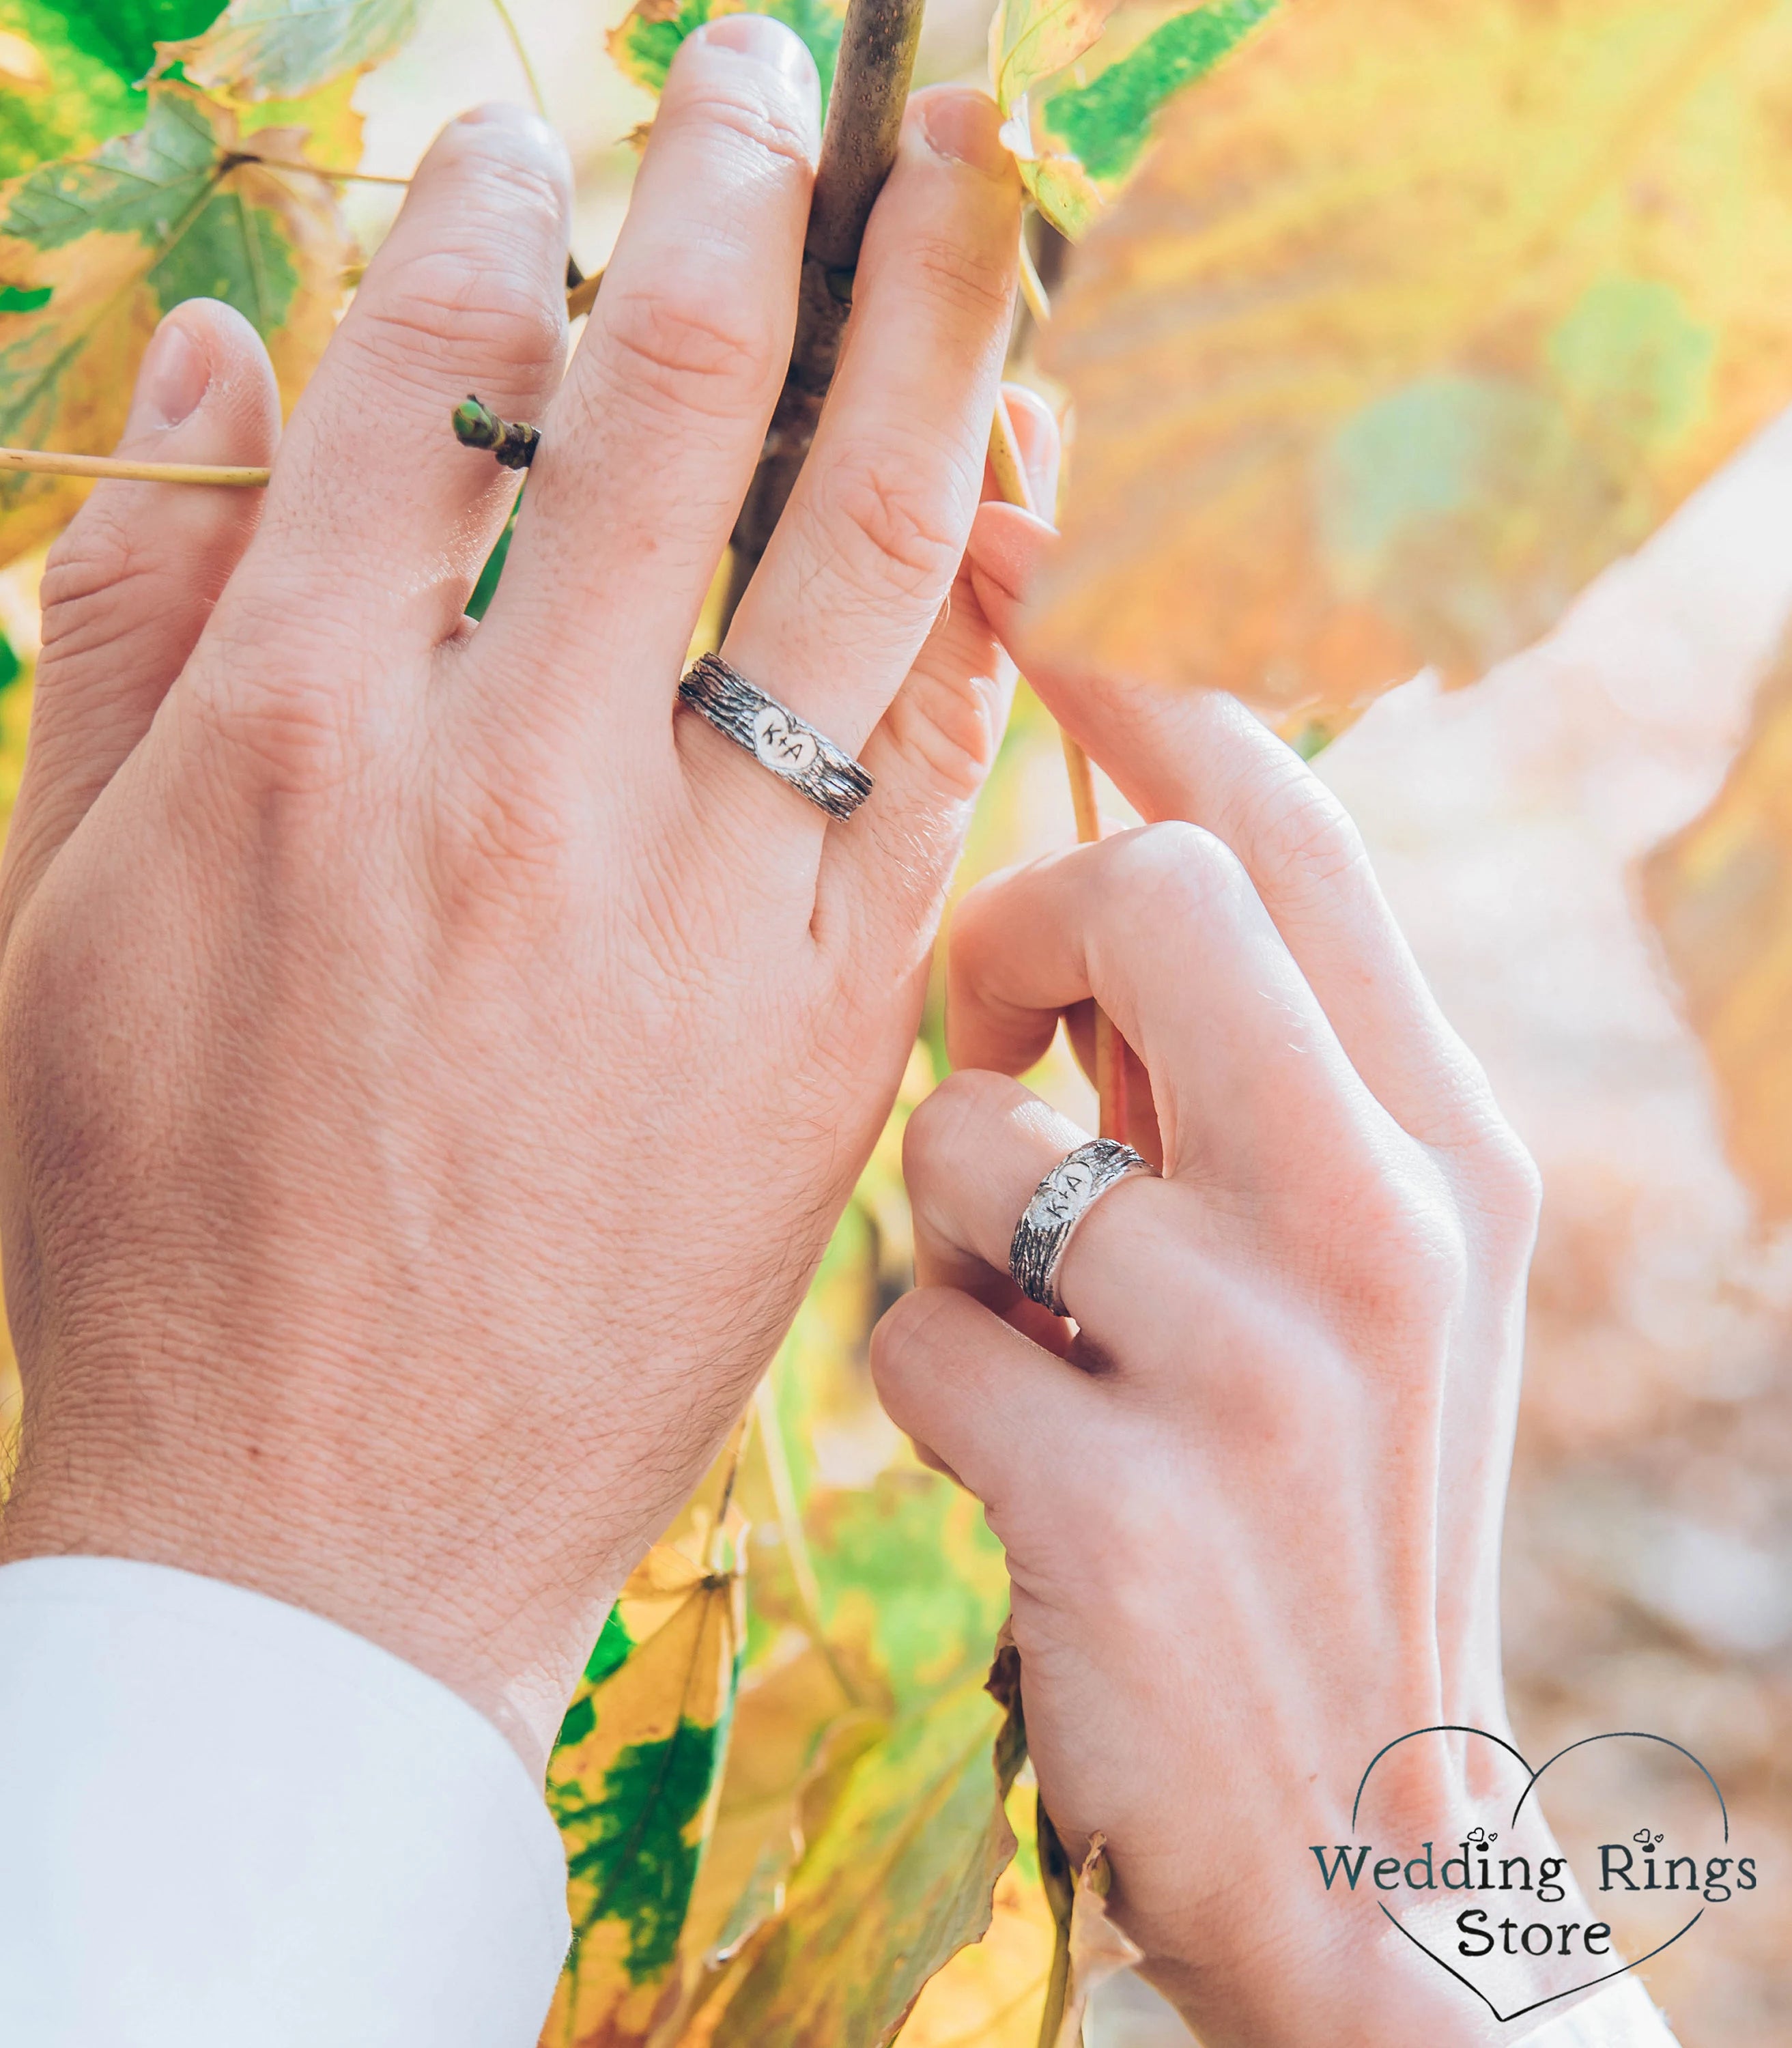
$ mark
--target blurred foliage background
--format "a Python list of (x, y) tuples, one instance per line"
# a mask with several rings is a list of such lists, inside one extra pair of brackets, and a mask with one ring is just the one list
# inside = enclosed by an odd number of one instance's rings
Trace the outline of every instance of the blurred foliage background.
[[(1503, 646), (1446, 619), (1445, 647), (1378, 639), (1390, 681), (1433, 654), (1464, 688), (1422, 673), (1367, 707), (1333, 692), (1340, 733), (1317, 762), (1357, 817), (1421, 960), (1544, 1169), (1546, 1196), (1507, 1550), (1507, 1651), (1519, 1739), (1535, 1755), (1603, 1728), (1658, 1729), (1695, 1749), (1723, 1782), (1740, 1835), (1782, 1881), (1792, 1855), (1792, 668), (1779, 654), (1792, 601), (1792, 421), (1771, 426), (1639, 548), (1603, 573), (1545, 640), (1471, 680)], [(897, 1168), (902, 1120), (941, 1069), (937, 1010), (910, 1066), (902, 1100), (753, 1418), (731, 1485), (719, 1473), (637, 1577), (574, 1704), (550, 1789), (569, 1838), (588, 1967), (564, 1984), (549, 2039), (710, 2042), (849, 2039), (859, 1987), (917, 1984), (978, 1913), (939, 1873), (996, 1868), (988, 1753), (1000, 1713), (979, 1689), (1007, 1596), (1000, 1557), (973, 1503), (919, 1465), (876, 1406), (865, 1360), (869, 1328), (910, 1275), (907, 1216)], [(621, 0), (515, 0), (514, 15), (579, 178), (573, 250), (593, 271), (615, 239), (637, 157), (626, 138), (653, 106), (604, 56)], [(913, 2048), (1031, 2044), (1052, 1948), (1023, 1779), (1007, 1801), (1021, 1848), (996, 1880), (992, 1926), (929, 1982), (902, 2038)], [(406, 46), (355, 87), (364, 169), (401, 176), (444, 118), (482, 97), (524, 95), (515, 49), (487, 0), (432, 0)], [(1792, 2038), (1792, 1891), (1775, 1882), (1647, 1971), (1688, 2048), (1766, 2048)], [(1023, 689), (962, 881), (1075, 836), (1056, 733)], [(0, 805), (16, 791), (29, 709), (40, 556), (0, 575)], [(986, 78), (987, 6), (933, 0), (919, 76)], [(1119, 1984), (1096, 2000), (1090, 2048), (1162, 2048), (1186, 2036), (1147, 1993)], [(363, 247), (378, 243), (399, 194), (364, 184), (343, 188), (343, 210)], [(1090, 1092), (1061, 1048), (1034, 1084), (1093, 1128)], [(1586, 567), (1636, 543), (1652, 523), (1625, 498)], [(639, 1829), (619, 1837), (590, 1788), (638, 1783)], [(1146, 545), (1139, 607), (1190, 601)], [(1749, 355), (1752, 391), (1792, 392), (1792, 355), (1763, 368)], [(838, 1959), (831, 1984), (786, 1966), (805, 1943)], [(0, 1437), (17, 1422), (10, 1359), (0, 1366)], [(1766, 161), (1740, 168), (1767, 180), (1763, 210), (1786, 196), (1785, 173)], [(1141, 355), (1130, 388), (1173, 389)], [(1116, 502), (1128, 488), (1124, 463), (1096, 479)], [(1103, 289), (1099, 243), (1086, 291)]]

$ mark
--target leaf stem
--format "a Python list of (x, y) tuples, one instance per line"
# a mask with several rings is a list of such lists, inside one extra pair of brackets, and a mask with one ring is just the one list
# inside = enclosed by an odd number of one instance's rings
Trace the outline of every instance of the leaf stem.
[(769, 1376), (761, 1381), (754, 1396), (754, 1409), (785, 1555), (789, 1561), (799, 1610), (813, 1643), (848, 1704), (857, 1709), (866, 1703), (837, 1658), (822, 1620), (819, 1584), (809, 1548), (771, 1380)]
[(272, 170), (304, 174), (334, 181), (348, 181), (391, 187), (408, 188), (413, 181), (411, 175), (388, 174), (333, 168), (300, 161), (285, 160), (250, 153), (236, 153), (234, 161), (241, 164), (250, 164)]
[(1035, 324), (1042, 328), (1051, 319), (1050, 301), (1028, 243), (1024, 222), (1018, 248), (1018, 277), (1021, 296)]
[[(1124, 1043), (1105, 1012), (1097, 1007), (1095, 1014), (1096, 1079), (1100, 1108), (1100, 1135), (1125, 1142), (1129, 1123)], [(989, 452), (991, 471), (1006, 502), (1037, 514), (1038, 509), (1025, 469), (1005, 398), (999, 394), (991, 425)], [(1101, 825), (1091, 764), (1082, 746), (1061, 728), (1061, 735), (1080, 844), (1093, 844), (1101, 838)]]
[(516, 21), (504, 0), (491, 0), (491, 4), (501, 22), (520, 65), (536, 113), (545, 121), (549, 118), (543, 92)]
[(133, 461), (116, 457), (88, 456), (53, 451), (0, 448), (0, 471), (237, 487), (265, 487), (271, 473), (267, 467), (206, 465)]
[(1041, 1796), (1036, 1802), (1036, 1838), (1041, 1881), (1054, 1924), (1054, 1945), (1038, 2038), (1038, 2048), (1057, 2048), (1071, 1978), (1070, 1929), (1074, 1903), (1074, 1874), (1062, 1843)]

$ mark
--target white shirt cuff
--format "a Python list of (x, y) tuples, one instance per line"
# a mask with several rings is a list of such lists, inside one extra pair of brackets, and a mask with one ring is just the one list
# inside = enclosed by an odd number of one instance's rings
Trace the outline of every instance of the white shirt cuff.
[(1627, 1975), (1581, 2003), (1522, 2038), (1514, 2048), (1678, 2048), (1674, 2036), (1639, 1980)]
[(161, 1567), (107, 1557), (25, 1560), (0, 1569), (0, 2042), (40, 2048), (129, 2041), (134, 2048), (533, 2048), (569, 1939), (563, 1850), (539, 1789), (498, 1730), (456, 1693), (399, 1658), (321, 1617), (241, 1588)]

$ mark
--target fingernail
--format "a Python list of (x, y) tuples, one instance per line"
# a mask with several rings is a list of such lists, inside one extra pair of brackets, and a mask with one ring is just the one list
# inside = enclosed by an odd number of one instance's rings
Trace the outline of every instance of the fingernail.
[(141, 366), (127, 431), (142, 432), (170, 429), (190, 417), (203, 399), (209, 383), (208, 358), (178, 320), (165, 320), (153, 338)]
[(743, 14), (727, 16), (708, 24), (695, 33), (707, 44), (732, 51), (772, 68), (793, 83), (801, 85), (814, 72), (813, 60), (804, 43), (785, 25), (764, 15)]
[(963, 162), (991, 175), (1005, 170), (1009, 153), (999, 138), (999, 117), (993, 102), (979, 91), (960, 90), (932, 91), (922, 101), (922, 123), (927, 139), (936, 154), (947, 159)]

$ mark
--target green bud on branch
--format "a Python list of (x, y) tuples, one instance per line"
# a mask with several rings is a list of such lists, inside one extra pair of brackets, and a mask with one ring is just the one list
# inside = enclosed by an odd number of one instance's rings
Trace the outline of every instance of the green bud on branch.
[(455, 434), (463, 445), (490, 451), (502, 466), (518, 471), (529, 467), (540, 444), (539, 429), (529, 423), (503, 421), (471, 394), (453, 409), (452, 421)]

